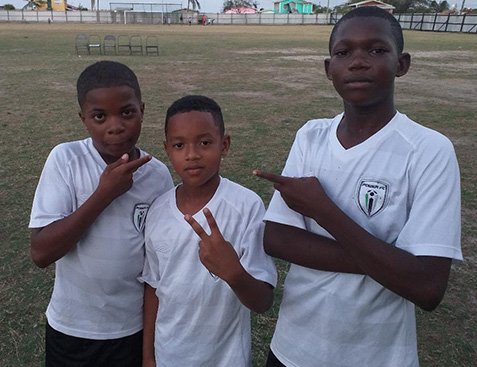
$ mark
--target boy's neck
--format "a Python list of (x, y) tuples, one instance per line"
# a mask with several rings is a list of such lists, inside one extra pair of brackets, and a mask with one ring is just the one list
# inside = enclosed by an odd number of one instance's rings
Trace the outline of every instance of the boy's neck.
[(345, 110), (343, 118), (339, 124), (337, 131), (337, 138), (346, 150), (363, 142), (376, 133), (389, 123), (396, 113), (396, 111), (393, 105), (385, 109), (378, 109), (374, 108), (366, 109), (357, 109), (345, 105)]
[(176, 204), (178, 209), (184, 214), (194, 215), (206, 206), (206, 205), (213, 197), (220, 183), (220, 177), (218, 174), (204, 184), (199, 186), (193, 186), (183, 182), (176, 190)]

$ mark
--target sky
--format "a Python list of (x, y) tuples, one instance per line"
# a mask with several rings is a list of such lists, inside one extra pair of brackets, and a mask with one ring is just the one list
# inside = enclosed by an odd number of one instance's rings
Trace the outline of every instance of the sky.
[[(221, 12), (223, 8), (223, 0), (199, 0), (201, 7), (201, 11), (213, 13)], [(457, 9), (461, 9), (462, 1), (465, 1), (465, 7), (477, 8), (477, 0), (447, 0), (449, 4), (456, 4)], [(7, 4), (5, 3), (13, 4), (17, 9), (21, 9), (26, 4), (26, 0), (0, 0), (0, 4)], [(76, 6), (81, 5), (88, 8), (91, 6), (91, 0), (67, 0), (68, 4)], [(272, 10), (274, 0), (258, 0), (259, 8), (263, 8), (267, 10)], [(126, 0), (101, 0), (100, 2), (101, 8), (109, 9), (109, 2), (129, 2)], [(345, 3), (347, 0), (329, 0), (329, 4), (330, 8)], [(185, 9), (187, 6), (187, 0), (164, 0), (164, 2), (171, 3), (182, 3)], [(308, 0), (318, 5), (327, 6), (327, 0)], [(163, 0), (137, 0), (134, 2), (153, 3), (161, 3)]]

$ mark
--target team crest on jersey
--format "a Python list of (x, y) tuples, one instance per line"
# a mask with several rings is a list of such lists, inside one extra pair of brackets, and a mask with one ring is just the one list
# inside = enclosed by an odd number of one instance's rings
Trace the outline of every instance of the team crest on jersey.
[(138, 232), (143, 232), (146, 216), (149, 208), (149, 204), (136, 204), (134, 209), (133, 218), (133, 222), (135, 227)]
[(357, 198), (358, 204), (360, 208), (368, 217), (372, 217), (381, 211), (384, 207), (386, 203), (389, 189), (389, 185), (383, 181), (369, 180), (361, 180), (358, 186), (357, 194)]

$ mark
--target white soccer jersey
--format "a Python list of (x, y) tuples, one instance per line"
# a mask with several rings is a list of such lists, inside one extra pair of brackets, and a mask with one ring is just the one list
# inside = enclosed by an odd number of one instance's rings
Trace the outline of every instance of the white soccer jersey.
[[(133, 175), (134, 184), (131, 189), (113, 201), (103, 212), (86, 232), (75, 248), (56, 262), (56, 273), (53, 293), (46, 314), (50, 325), (55, 329), (65, 334), (77, 337), (92, 339), (114, 339), (134, 334), (142, 329), (143, 285), (136, 280), (144, 265), (144, 233), (143, 228), (148, 208), (154, 199), (172, 187), (173, 183), (166, 166), (154, 158), (138, 169)], [(53, 149), (46, 162), (35, 194), (29, 228), (40, 228), (69, 216), (87, 200), (98, 186), (100, 176), (106, 167), (106, 163), (94, 147), (91, 138), (84, 140), (61, 144)], [(141, 151), (141, 156), (147, 154)]]
[[(403, 114), (398, 113), (385, 127), (362, 143), (349, 149), (344, 149), (337, 138), (337, 130), (342, 114), (332, 119), (312, 120), (299, 130), (282, 174), (291, 177), (314, 176), (318, 178), (329, 197), (358, 224), (380, 239), (418, 256), (436, 256), (462, 260), (460, 245), (460, 182), (457, 162), (452, 145), (447, 138), (412, 121)], [(328, 366), (343, 367), (358, 366), (375, 367), (418, 367), (414, 308), (413, 304), (380, 285), (368, 276), (320, 271), (292, 264), (286, 279), (279, 317), (271, 347), (276, 356), (287, 366), (300, 367)], [(313, 220), (299, 214), (288, 207), (279, 193), (275, 192), (264, 220), (295, 226), (330, 238), (328, 233)]]
[[(185, 220), (183, 215), (177, 207), (174, 188), (155, 201), (151, 207), (146, 222), (146, 259), (142, 279), (155, 288), (159, 301), (159, 306), (155, 330), (155, 353), (157, 367), (193, 366), (198, 367), (251, 367), (251, 357), (250, 312), (239, 300), (227, 283), (209, 272), (199, 259), (198, 252), (199, 237)], [(265, 210), (261, 199), (253, 192), (222, 177), (220, 184), (215, 194), (206, 206), (212, 213), (224, 238), (232, 244), (236, 251), (244, 268), (255, 278), (275, 286), (276, 282), (276, 272), (273, 259), (265, 254), (262, 245), (264, 224), (262, 220)], [(200, 210), (194, 217), (205, 230), (210, 233), (205, 216)]]

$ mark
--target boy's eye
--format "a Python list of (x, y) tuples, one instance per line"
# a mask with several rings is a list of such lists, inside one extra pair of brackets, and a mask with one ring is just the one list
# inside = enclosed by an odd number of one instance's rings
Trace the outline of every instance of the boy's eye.
[(176, 148), (179, 149), (183, 147), (183, 143), (176, 143), (172, 145), (174, 147), (172, 148)]
[(385, 49), (379, 48), (375, 48), (370, 51), (371, 54), (375, 54), (375, 55), (379, 54), (383, 54), (387, 52), (387, 50)]
[(206, 140), (205, 141), (201, 141), (200, 144), (200, 145), (205, 146), (209, 145), (210, 143), (211, 145), (211, 142)]
[(346, 50), (339, 50), (335, 52), (335, 56), (342, 57), (347, 55), (348, 53), (348, 51)]
[(133, 109), (122, 110), (122, 115), (125, 117), (129, 117), (133, 115), (136, 111)]
[(100, 122), (104, 121), (105, 117), (105, 115), (101, 113), (99, 113), (92, 116), (92, 117), (95, 121)]

